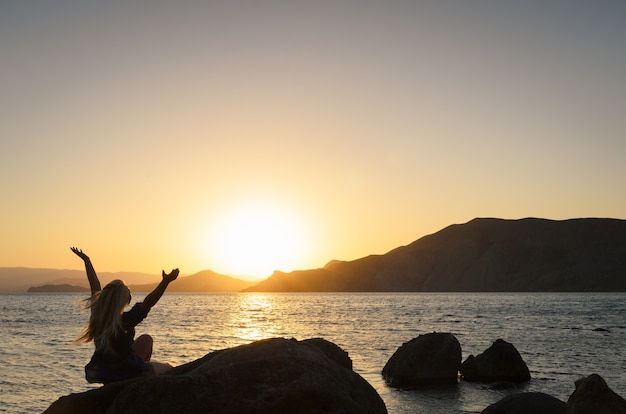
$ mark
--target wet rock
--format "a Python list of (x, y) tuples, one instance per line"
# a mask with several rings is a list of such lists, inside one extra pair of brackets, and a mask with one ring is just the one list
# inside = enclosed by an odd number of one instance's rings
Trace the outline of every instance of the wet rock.
[(575, 382), (576, 389), (567, 401), (565, 414), (626, 414), (626, 400), (617, 394), (609, 388), (605, 380), (600, 376), (595, 373), (585, 378), (582, 378)]
[(482, 411), (481, 414), (561, 414), (565, 413), (565, 409), (566, 403), (550, 395), (538, 392), (528, 392), (508, 395), (499, 401), (489, 406)]
[(311, 339), (307, 339), (302, 341), (302, 343), (309, 344), (313, 345), (319, 348), (327, 357), (348, 369), (352, 370), (352, 360), (349, 358), (348, 353), (335, 344), (321, 338), (313, 338)]
[(315, 339), (302, 341), (275, 338), (210, 353), (197, 360), (173, 369), (165, 376), (137, 378), (122, 382), (109, 384), (97, 389), (61, 397), (46, 410), (44, 414), (87, 414), (96, 413), (100, 414), (179, 413), (253, 414), (268, 413), (361, 413), (382, 414), (387, 412), (384, 402), (370, 384), (349, 368), (351, 362), (346, 353), (334, 344), (322, 339)]
[(458, 374), (461, 362), (461, 346), (455, 336), (450, 333), (430, 333), (432, 334), (421, 335), (402, 345), (390, 358), (382, 371), (383, 378), (392, 386), (407, 388), (431, 385), (454, 384), (458, 383)]
[(528, 368), (515, 347), (511, 344), (499, 338), (486, 350), (481, 354), (477, 356), (470, 355), (461, 365), (461, 376), (465, 381), (474, 382), (496, 382), (500, 381), (521, 382), (530, 380), (530, 373)]

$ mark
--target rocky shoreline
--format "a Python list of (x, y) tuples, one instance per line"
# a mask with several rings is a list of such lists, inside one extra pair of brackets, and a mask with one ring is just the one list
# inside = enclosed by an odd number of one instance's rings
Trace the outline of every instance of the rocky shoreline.
[[(483, 383), (486, 389), (509, 389), (517, 388), (517, 384), (531, 380), (530, 371), (515, 346), (499, 338), (479, 356), (471, 355), (462, 363), (460, 342), (451, 333), (432, 333), (419, 336), (399, 347), (382, 370), (382, 375), (390, 386), (412, 389), (418, 392), (421, 386), (442, 384), (453, 384), (459, 381)], [(574, 391), (566, 402), (544, 393), (536, 392), (527, 392), (511, 394), (484, 409), (481, 414), (606, 414), (626, 414), (626, 401), (610, 389), (604, 379), (595, 373), (576, 381)]]
[[(300, 413), (350, 413), (379, 414), (388, 413), (385, 404), (374, 388), (352, 369), (352, 362), (347, 353), (333, 343), (320, 338), (303, 340), (272, 338), (210, 353), (199, 359), (174, 368), (165, 376), (138, 378), (105, 385), (97, 389), (60, 397), (43, 414), (163, 413), (167, 412), (186, 413), (206, 412), (223, 414)], [(420, 387), (464, 381), (485, 383), (485, 387), (506, 388), (531, 379), (528, 368), (513, 345), (500, 339), (481, 354), (461, 361), (461, 345), (451, 333), (433, 333), (420, 336), (400, 346), (380, 372), (388, 385), (419, 392)], [(530, 392), (512, 394), (482, 410), (485, 414), (544, 413), (582, 414), (626, 413), (626, 400), (611, 390), (600, 376), (593, 374), (576, 382), (574, 391), (566, 403), (544, 393)]]

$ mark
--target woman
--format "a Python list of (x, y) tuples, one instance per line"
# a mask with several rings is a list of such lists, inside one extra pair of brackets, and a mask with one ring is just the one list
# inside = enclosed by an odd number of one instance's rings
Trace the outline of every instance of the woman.
[(138, 302), (128, 311), (124, 312), (125, 307), (130, 304), (131, 296), (129, 288), (120, 280), (113, 280), (102, 289), (95, 271), (89, 257), (78, 248), (71, 247), (72, 251), (84, 261), (91, 290), (91, 297), (85, 301), (86, 307), (91, 309), (90, 321), (76, 342), (95, 342), (95, 352), (85, 368), (86, 380), (91, 383), (109, 383), (139, 376), (163, 374), (172, 367), (168, 364), (151, 361), (153, 339), (148, 335), (142, 335), (135, 339), (135, 328), (147, 315), (149, 311), (159, 300), (169, 284), (177, 278), (180, 269), (174, 269), (168, 274), (162, 271), (162, 280), (156, 288), (144, 298), (143, 302)]

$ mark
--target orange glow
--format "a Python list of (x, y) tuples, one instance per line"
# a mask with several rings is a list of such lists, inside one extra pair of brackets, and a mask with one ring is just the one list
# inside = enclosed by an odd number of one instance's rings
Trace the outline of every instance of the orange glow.
[(139, 8), (124, 2), (98, 2), (98, 7), (75, 7), (71, 1), (54, 2), (54, 14), (21, 0), (2, 8), (0, 31), (3, 55), (0, 112), (3, 142), (0, 158), (1, 215), (0, 266), (83, 270), (69, 246), (79, 246), (91, 256), (98, 272), (138, 271), (159, 277), (161, 269), (179, 268), (184, 275), (206, 270), (234, 276), (267, 277), (273, 272), (318, 268), (333, 260), (351, 260), (386, 252), (455, 223), (464, 223), (476, 217), (567, 219), (581, 217), (626, 218), (624, 112), (625, 27), (622, 2), (591, 3), (557, 14), (548, 2), (511, 2), (495, 7), (489, 2), (395, 2), (393, 7), (384, 2), (288, 2), (184, 2), (151, 2)]
[(305, 225), (293, 213), (279, 206), (267, 203), (255, 201), (231, 209), (215, 218), (213, 226), (208, 230), (208, 238), (207, 247), (215, 259), (214, 267), (227, 274), (260, 277), (267, 277), (275, 270), (281, 270), (292, 269), (298, 265), (306, 254), (307, 247), (310, 243), (304, 231)]

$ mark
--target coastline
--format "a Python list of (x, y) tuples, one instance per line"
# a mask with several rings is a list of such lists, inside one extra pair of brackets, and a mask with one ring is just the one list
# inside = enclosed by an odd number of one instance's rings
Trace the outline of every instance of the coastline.
[[(615, 392), (624, 396), (626, 363), (615, 352), (626, 339), (626, 295), (619, 293), (539, 293), (491, 293), (482, 294), (448, 293), (320, 293), (240, 294), (235, 293), (165, 294), (162, 306), (156, 307), (138, 329), (138, 333), (148, 332), (155, 336), (155, 358), (179, 366), (212, 351), (277, 336), (298, 338), (323, 337), (342, 347), (353, 360), (354, 370), (374, 386), (385, 402), (390, 413), (477, 412), (511, 392), (545, 392), (565, 401), (574, 390), (574, 381), (595, 372), (601, 375)], [(0, 328), (2, 336), (9, 339), (0, 349), (1, 363), (9, 368), (8, 380), (20, 387), (10, 389), (4, 383), (3, 395), (12, 395), (7, 408), (13, 413), (41, 411), (62, 395), (93, 388), (83, 378), (82, 369), (92, 352), (91, 346), (72, 346), (71, 341), (85, 322), (86, 315), (81, 312), (78, 304), (83, 295), (79, 293), (29, 294), (5, 294), (2, 301), (5, 321)], [(461, 342), (464, 360), (468, 355), (481, 353), (499, 336), (515, 345), (531, 370), (532, 380), (515, 390), (484, 390), (481, 384), (460, 383), (456, 386), (413, 392), (389, 388), (381, 376), (382, 367), (401, 344), (419, 335), (435, 331), (452, 331)], [(28, 373), (48, 372), (41, 380)], [(594, 331), (606, 327), (610, 332)]]

